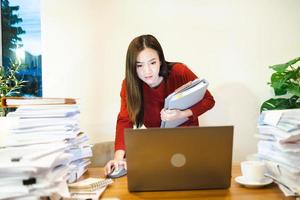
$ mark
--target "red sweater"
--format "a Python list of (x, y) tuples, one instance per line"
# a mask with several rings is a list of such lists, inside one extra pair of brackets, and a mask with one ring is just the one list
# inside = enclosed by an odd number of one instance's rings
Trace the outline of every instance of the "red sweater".
[[(160, 127), (161, 123), (160, 112), (164, 105), (164, 101), (166, 97), (170, 94), (176, 89), (184, 84), (197, 78), (197, 77), (188, 67), (181, 63), (174, 64), (166, 81), (162, 81), (160, 85), (154, 88), (149, 87), (147, 84), (143, 83), (144, 107), (144, 124), (147, 128), (152, 127)], [(125, 80), (122, 83), (121, 94), (120, 92), (121, 100), (121, 106), (119, 114), (117, 120), (116, 131), (115, 146), (115, 150), (125, 150), (124, 133), (124, 128), (133, 128), (133, 123), (129, 117), (126, 104), (126, 85)], [(208, 90), (207, 90), (202, 100), (190, 108), (193, 114), (188, 121), (180, 126), (198, 126), (198, 116), (204, 113), (210, 109), (214, 106), (215, 102), (213, 97)]]

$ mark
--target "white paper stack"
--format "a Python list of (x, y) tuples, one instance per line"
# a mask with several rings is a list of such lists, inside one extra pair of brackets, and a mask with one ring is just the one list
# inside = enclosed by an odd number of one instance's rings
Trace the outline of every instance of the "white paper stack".
[[(68, 177), (69, 170), (67, 166), (72, 155), (64, 152), (68, 147), (68, 145), (62, 142), (60, 143), (31, 145), (14, 147), (0, 148), (0, 199), (35, 196), (45, 196), (49, 195), (49, 191), (55, 190), (64, 196), (68, 196), (66, 181)], [(60, 184), (61, 188), (56, 187)]]
[(90, 163), (89, 159), (92, 155), (91, 145), (89, 144), (87, 135), (81, 132), (79, 122), (79, 105), (67, 104), (65, 105), (47, 105), (21, 106), (14, 112), (9, 113), (7, 118), (18, 118), (18, 122), (11, 129), (9, 134), (7, 134), (1, 143), (0, 154), (0, 199), (12, 198), (13, 199), (33, 198), (44, 196), (53, 196), (53, 194), (63, 197), (70, 197), (67, 184), (78, 180), (85, 171)]
[(300, 196), (300, 109), (290, 109), (286, 110), (281, 110), (263, 111), (259, 117), (258, 126), (259, 134), (255, 135), (261, 140), (258, 143), (258, 157), (266, 162), (268, 170), (268, 176), (272, 178), (279, 186), (286, 196)]

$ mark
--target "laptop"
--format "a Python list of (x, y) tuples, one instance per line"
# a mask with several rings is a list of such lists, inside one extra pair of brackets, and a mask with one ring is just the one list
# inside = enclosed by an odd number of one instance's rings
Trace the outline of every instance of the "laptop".
[(231, 179), (232, 157), (233, 133), (233, 126), (219, 126), (217, 127), (190, 127), (168, 128), (132, 129), (125, 129), (125, 138), (127, 167), (128, 191), (149, 191), (172, 190), (218, 189), (230, 188)]

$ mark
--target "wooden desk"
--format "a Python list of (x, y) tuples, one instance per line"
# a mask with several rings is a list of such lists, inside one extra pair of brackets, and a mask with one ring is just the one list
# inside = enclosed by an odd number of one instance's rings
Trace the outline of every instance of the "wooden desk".
[[(142, 199), (173, 199), (171, 200), (180, 199), (196, 199), (215, 200), (219, 199), (232, 200), (277, 200), (296, 199), (294, 198), (289, 198), (285, 197), (276, 184), (272, 184), (263, 188), (253, 189), (246, 188), (241, 186), (234, 181), (234, 178), (240, 175), (240, 169), (239, 165), (233, 165), (231, 187), (227, 190), (201, 190), (179, 191), (169, 191), (147, 192), (136, 192), (132, 193), (128, 192), (127, 185), (127, 177), (123, 177), (115, 180), (113, 184), (108, 187), (102, 195), (101, 199), (105, 200), (106, 198), (115, 200), (119, 199), (124, 200), (131, 199), (129, 200)], [(103, 177), (103, 168), (89, 168), (83, 177)]]

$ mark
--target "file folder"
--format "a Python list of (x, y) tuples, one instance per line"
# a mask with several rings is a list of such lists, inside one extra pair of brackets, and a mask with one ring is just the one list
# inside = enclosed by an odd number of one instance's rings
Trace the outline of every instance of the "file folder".
[[(176, 109), (181, 110), (185, 110), (189, 108), (197, 103), (202, 100), (203, 97), (209, 84), (207, 80), (197, 78), (189, 85), (186, 86), (181, 89), (170, 94), (165, 100), (164, 108), (168, 110)], [(162, 121), (161, 124), (161, 128), (173, 128), (178, 126), (182, 124), (188, 120), (188, 118), (182, 118), (184, 119), (180, 119), (171, 121)]]

